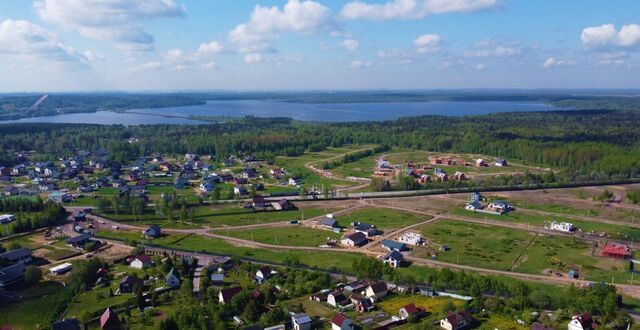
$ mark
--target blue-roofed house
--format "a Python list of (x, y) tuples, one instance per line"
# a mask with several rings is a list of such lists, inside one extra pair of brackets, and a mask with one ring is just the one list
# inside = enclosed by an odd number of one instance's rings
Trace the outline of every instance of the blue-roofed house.
[(331, 217), (325, 217), (324, 219), (320, 220), (320, 222), (319, 223), (321, 227), (339, 232), (341, 229), (341, 228), (338, 224), (337, 220)]
[(406, 250), (406, 245), (402, 243), (396, 241), (390, 240), (383, 240), (381, 243), (382, 247), (390, 251), (396, 251), (400, 252)]
[(147, 229), (143, 231), (143, 235), (146, 237), (155, 238), (160, 237), (162, 234), (161, 227), (157, 225), (152, 225)]
[(0, 259), (5, 259), (8, 263), (13, 264), (21, 263), (24, 264), (28, 263), (32, 261), (32, 250), (25, 248), (20, 248), (12, 250), (0, 254)]
[(395, 251), (391, 251), (382, 257), (381, 259), (384, 263), (389, 265), (393, 268), (397, 268), (400, 267), (404, 258), (402, 254), (400, 252), (393, 250)]
[(292, 321), (293, 329), (296, 330), (310, 330), (312, 325), (312, 319), (306, 314), (302, 313), (299, 313), (292, 315)]
[(180, 278), (175, 268), (172, 268), (169, 272), (166, 277), (165, 282), (168, 286), (172, 288), (176, 288), (180, 287)]

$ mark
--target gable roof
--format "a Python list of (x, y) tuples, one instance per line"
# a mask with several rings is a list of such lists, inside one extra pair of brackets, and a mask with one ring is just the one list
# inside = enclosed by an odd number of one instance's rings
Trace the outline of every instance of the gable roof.
[(335, 314), (331, 321), (332, 323), (333, 324), (334, 324), (341, 327), (344, 323), (344, 322), (349, 320), (346, 316), (341, 313)]
[(126, 283), (132, 286), (136, 284), (137, 283), (142, 284), (143, 282), (143, 280), (134, 275), (127, 275), (121, 280), (120, 284), (122, 284)]
[(307, 315), (303, 313), (297, 313), (299, 314), (294, 314), (292, 317), (296, 324), (304, 324), (313, 322), (312, 321), (312, 319)]
[(407, 313), (408, 315), (412, 315), (418, 313), (420, 310), (416, 307), (414, 303), (410, 303), (412, 304), (408, 304), (402, 307), (401, 309), (404, 309)]
[(107, 308), (103, 313), (100, 318), (100, 324), (102, 329), (106, 326), (115, 327), (120, 325), (120, 321), (116, 313), (112, 312), (111, 308)]
[(406, 248), (405, 244), (395, 241), (386, 239), (384, 240), (383, 240), (381, 244), (385, 247), (389, 249), (396, 250), (402, 250)]
[(337, 226), (337, 222), (336, 219), (330, 218), (325, 218), (320, 221), (321, 225), (333, 227), (335, 227)]
[(223, 301), (229, 301), (237, 294), (242, 291), (242, 287), (233, 287), (225, 289), (224, 289), (220, 291), (221, 296), (222, 294)]
[(174, 277), (179, 280), (180, 278), (175, 268), (172, 268), (168, 273), (166, 277), (167, 280), (171, 278), (172, 277)]
[(369, 285), (371, 286), (369, 286), (375, 294), (388, 291), (387, 290), (387, 286), (385, 282), (378, 282), (374, 283)]
[(23, 277), (26, 269), (26, 265), (21, 263), (13, 265), (0, 269), (0, 283), (7, 285), (19, 280)]
[(0, 259), (4, 259), (10, 262), (29, 256), (32, 254), (32, 250), (25, 248), (19, 248), (17, 249), (11, 250), (4, 253), (0, 254)]
[(461, 311), (463, 312), (449, 312), (445, 318), (449, 323), (455, 326), (455, 325), (459, 324), (462, 319), (464, 319), (467, 323), (471, 323), (472, 319), (471, 315), (466, 311)]
[(386, 254), (383, 258), (383, 259), (387, 260), (388, 259), (393, 259), (401, 261), (403, 260), (403, 255), (399, 252), (395, 250)]
[(66, 242), (68, 244), (77, 244), (88, 240), (92, 238), (92, 236), (88, 234), (83, 234), (67, 239)]
[(74, 318), (69, 318), (71, 319), (64, 319), (64, 320), (53, 323), (51, 327), (52, 329), (53, 330), (81, 330), (78, 320)]
[(352, 241), (357, 244), (364, 242), (368, 239), (367, 238), (365, 234), (361, 232), (357, 232), (346, 236), (345, 239), (348, 239)]
[(139, 260), (144, 263), (151, 262), (151, 258), (150, 256), (145, 254), (141, 254), (141, 255), (136, 256), (134, 260)]

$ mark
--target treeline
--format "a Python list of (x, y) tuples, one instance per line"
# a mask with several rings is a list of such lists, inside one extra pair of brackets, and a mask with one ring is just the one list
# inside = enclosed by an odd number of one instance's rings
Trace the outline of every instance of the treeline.
[(321, 164), (320, 168), (325, 170), (330, 169), (349, 163), (355, 162), (363, 158), (382, 152), (389, 150), (389, 146), (378, 146), (373, 148), (365, 150), (347, 153), (344, 156), (337, 160), (328, 161)]
[[(254, 118), (226, 123), (196, 126), (163, 125), (159, 126), (114, 126), (37, 124), (0, 126), (0, 146), (5, 155), (22, 150), (34, 150), (43, 158), (53, 159), (60, 156), (73, 154), (79, 149), (95, 150), (105, 147), (110, 151), (110, 161), (124, 163), (143, 155), (158, 153), (180, 155), (188, 152), (213, 155), (215, 159), (221, 160), (233, 155), (250, 155), (271, 160), (276, 156), (297, 156), (307, 151), (353, 144), (376, 144), (390, 147), (432, 151), (486, 154), (527, 164), (554, 167), (562, 170), (556, 174), (556, 180), (596, 178), (600, 179), (640, 177), (640, 125), (640, 111), (595, 111), (569, 111), (530, 113), (503, 113), (465, 117), (427, 116), (407, 118), (384, 122), (344, 123), (307, 123), (265, 120)], [(139, 138), (139, 142), (131, 144), (125, 140), (131, 137)]]
[(14, 196), (0, 199), (0, 212), (40, 212), (45, 208), (45, 204), (43, 200), (38, 197), (26, 197)]
[[(33, 204), (31, 210), (25, 207), (31, 204), (23, 204), (23, 208), (20, 208), (19, 204), (13, 204), (14, 208), (16, 205), (18, 208), (2, 210), (5, 212), (21, 212), (16, 215), (16, 220), (2, 226), (2, 230), (0, 231), (0, 235), (9, 235), (26, 232), (41, 228), (59, 225), (64, 223), (67, 217), (66, 211), (63, 206), (52, 202), (44, 202), (40, 201), (40, 204)], [(7, 199), (14, 199), (12, 198), (8, 198), (4, 200), (0, 200), (1, 204), (5, 203)]]

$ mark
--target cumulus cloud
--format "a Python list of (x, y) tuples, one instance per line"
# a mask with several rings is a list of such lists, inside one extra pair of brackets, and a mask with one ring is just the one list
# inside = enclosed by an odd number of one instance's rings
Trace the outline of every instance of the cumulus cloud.
[(560, 60), (553, 57), (549, 57), (551, 58), (546, 59), (542, 66), (542, 67), (546, 69), (554, 67), (567, 66), (572, 66), (576, 64), (576, 62), (572, 60)]
[(436, 34), (427, 34), (420, 36), (413, 41), (413, 44), (417, 52), (421, 54), (432, 53), (436, 52), (440, 50), (440, 44), (441, 38)]
[(349, 63), (349, 67), (354, 69), (358, 69), (372, 66), (372, 63), (367, 61), (358, 60), (354, 60)]
[(394, 0), (381, 4), (371, 4), (357, 0), (348, 3), (344, 5), (341, 11), (341, 16), (346, 19), (363, 19), (381, 21), (395, 19), (420, 19), (429, 15), (462, 12), (470, 12), (498, 7), (498, 0)]
[(475, 67), (476, 70), (480, 71), (485, 69), (486, 67), (486, 65), (481, 63), (479, 65), (478, 63)]
[(173, 0), (113, 0), (103, 1), (81, 0), (35, 0), (34, 5), (35, 11), (43, 20), (77, 32), (86, 37), (113, 42), (124, 50), (139, 51), (153, 49), (154, 37), (146, 31), (143, 22), (159, 18), (184, 17), (187, 12), (186, 7)]
[(225, 50), (223, 46), (220, 42), (216, 41), (212, 41), (207, 43), (202, 43), (199, 47), (196, 54), (199, 56), (205, 56), (219, 54), (220, 54), (226, 51)]
[(348, 40), (344, 40), (341, 44), (342, 46), (351, 51), (353, 51), (357, 50), (359, 46), (359, 42), (357, 40), (351, 39), (346, 39)]
[(584, 28), (581, 34), (581, 39), (584, 46), (588, 48), (615, 47), (634, 47), (640, 45), (640, 25), (636, 24), (623, 25), (618, 32), (614, 24), (605, 24), (598, 26)]
[(303, 34), (312, 34), (324, 31), (330, 32), (337, 31), (337, 26), (330, 9), (317, 2), (310, 0), (289, 0), (281, 10), (276, 6), (268, 7), (256, 5), (248, 21), (238, 25), (229, 33), (229, 40), (238, 46), (239, 51), (245, 53), (262, 53), (276, 51), (269, 42), (276, 39), (287, 33)]
[(495, 57), (499, 58), (503, 58), (517, 56), (522, 54), (522, 47), (516, 44), (501, 44), (494, 40), (488, 39), (475, 43), (471, 49), (465, 52), (465, 57), (486, 58)]
[(0, 25), (0, 54), (5, 54), (32, 61), (44, 61), (60, 63), (84, 65), (84, 63), (89, 60), (87, 56), (76, 51), (59, 40), (55, 34), (39, 26), (27, 21), (21, 20), (4, 20)]
[(244, 56), (244, 62), (249, 64), (253, 64), (261, 62), (265, 60), (264, 56), (262, 54), (258, 53), (249, 53)]

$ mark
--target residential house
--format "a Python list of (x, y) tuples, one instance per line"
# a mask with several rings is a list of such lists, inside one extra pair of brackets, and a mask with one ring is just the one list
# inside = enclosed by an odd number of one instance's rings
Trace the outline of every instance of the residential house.
[(396, 251), (401, 252), (406, 250), (406, 244), (391, 240), (383, 240), (381, 243), (382, 247), (389, 251)]
[(11, 171), (12, 174), (18, 176), (18, 175), (22, 175), (26, 173), (26, 166), (22, 164), (21, 164), (14, 166)]
[(200, 187), (199, 187), (201, 191), (206, 192), (211, 192), (215, 190), (215, 184), (214, 184), (211, 182), (205, 181), (201, 183)]
[(300, 186), (302, 184), (302, 180), (298, 177), (296, 176), (292, 176), (294, 177), (290, 177), (288, 181), (288, 184), (292, 186)]
[(332, 306), (335, 307), (340, 307), (348, 304), (348, 300), (341, 291), (337, 290), (336, 290), (334, 291), (333, 291), (327, 295), (327, 303)]
[(81, 250), (84, 249), (85, 245), (90, 242), (95, 241), (91, 235), (87, 234), (81, 234), (81, 235), (69, 238), (65, 241), (67, 245)]
[(26, 264), (32, 261), (32, 250), (25, 248), (20, 248), (12, 250), (0, 254), (0, 259), (4, 259), (10, 264)]
[(107, 308), (103, 313), (100, 318), (100, 325), (101, 329), (106, 330), (119, 330), (123, 329), (120, 320), (117, 315), (111, 308)]
[(16, 263), (18, 264), (11, 265), (0, 269), (0, 288), (5, 288), (12, 285), (22, 281), (24, 278), (24, 274), (26, 270), (26, 265), (22, 263)]
[(609, 257), (617, 259), (625, 259), (631, 256), (631, 250), (627, 245), (615, 243), (607, 243), (604, 247), (601, 252), (602, 256)]
[(338, 313), (331, 319), (332, 330), (353, 330), (354, 328), (352, 321), (343, 314), (342, 313)]
[(363, 233), (364, 234), (368, 237), (376, 236), (381, 234), (381, 231), (377, 229), (375, 225), (368, 224), (360, 222), (358, 223), (353, 223), (355, 224), (354, 231)]
[(495, 166), (504, 167), (504, 166), (508, 166), (507, 161), (505, 159), (497, 158), (495, 162)]
[(387, 264), (393, 268), (399, 268), (401, 265), (403, 261), (403, 255), (399, 252), (394, 250), (389, 252), (381, 258), (384, 264)]
[(82, 222), (86, 221), (86, 218), (87, 214), (83, 211), (79, 211), (72, 216), (72, 217), (74, 221), (78, 222)]
[(278, 202), (274, 202), (272, 203), (272, 207), (276, 210), (280, 211), (295, 210), (296, 208), (295, 204), (285, 198), (281, 198)]
[(19, 189), (15, 186), (11, 185), (4, 188), (4, 195), (7, 196), (14, 196), (19, 194)]
[(145, 254), (142, 254), (137, 256), (130, 262), (129, 266), (133, 268), (140, 269), (151, 266), (152, 262), (152, 260), (150, 256)]
[(165, 281), (166, 285), (172, 288), (176, 288), (180, 287), (180, 279), (179, 275), (175, 269), (176, 268), (172, 268), (167, 275), (165, 279)]
[(252, 207), (255, 209), (263, 209), (271, 205), (272, 204), (267, 203), (264, 197), (265, 196), (257, 195), (252, 198)]
[(256, 273), (255, 278), (258, 283), (261, 283), (268, 279), (274, 275), (274, 273), (270, 267), (266, 266), (259, 268), (257, 272)]
[(215, 257), (211, 262), (214, 267), (221, 269), (229, 269), (233, 267), (234, 265), (233, 260), (229, 257)]
[(475, 166), (478, 167), (487, 167), (488, 165), (485, 160), (481, 159), (477, 159), (475, 163)]
[(449, 312), (446, 317), (440, 320), (440, 327), (447, 330), (459, 330), (466, 329), (470, 327), (473, 321), (473, 319), (469, 313), (465, 311), (460, 312)]
[(458, 181), (462, 181), (466, 180), (466, 178), (465, 174), (459, 171), (458, 171), (454, 173), (454, 180)]
[(355, 293), (350, 294), (350, 299), (355, 308), (355, 310), (361, 313), (366, 313), (371, 311), (375, 309), (375, 307), (372, 302), (368, 297), (363, 297), (362, 295)]
[(500, 200), (496, 200), (496, 201), (491, 202), (488, 207), (488, 208), (493, 210), (494, 211), (502, 214), (507, 212), (511, 210), (511, 206), (505, 201)]
[(70, 319), (65, 319), (61, 321), (54, 322), (51, 326), (51, 330), (81, 330), (80, 324), (78, 320), (74, 318), (68, 318)]
[(248, 195), (248, 190), (243, 186), (235, 186), (234, 189), (234, 194), (239, 196), (243, 196)]
[(364, 233), (360, 232), (356, 232), (354, 233), (346, 236), (341, 240), (341, 244), (345, 246), (352, 247), (359, 247), (364, 245), (369, 242), (368, 241), (367, 237)]
[(141, 290), (142, 289), (144, 285), (144, 281), (136, 276), (134, 275), (126, 275), (121, 281), (119, 285), (120, 293), (133, 293), (136, 289), (138, 286)]
[(223, 284), (224, 283), (225, 275), (222, 273), (211, 273), (210, 276), (211, 284), (217, 286), (219, 286)]
[(340, 232), (341, 228), (338, 224), (336, 219), (334, 218), (330, 215), (321, 220), (319, 223), (322, 228), (329, 229), (338, 232)]
[(147, 229), (143, 231), (143, 235), (148, 238), (157, 238), (161, 236), (162, 235), (162, 231), (160, 226), (158, 225), (152, 225)]
[(307, 315), (303, 313), (299, 313), (292, 315), (292, 320), (291, 322), (294, 330), (310, 330), (312, 325), (312, 319)]
[[(62, 192), (53, 192), (48, 195), (49, 199), (57, 203), (67, 203), (72, 201), (72, 198), (70, 194)], [(51, 184), (47, 184), (47, 187), (45, 191), (50, 191), (47, 189), (52, 189), (53, 185)], [(40, 188), (42, 191), (43, 187), (41, 184)]]
[(408, 232), (401, 235), (398, 239), (398, 241), (405, 244), (416, 246), (423, 245), (425, 241), (422, 235), (414, 232)]
[(408, 319), (410, 318), (417, 319), (419, 318), (425, 314), (425, 310), (422, 308), (416, 307), (415, 304), (411, 303), (411, 304), (406, 305), (399, 309), (399, 314), (402, 320), (403, 319)]
[(375, 301), (387, 295), (387, 286), (385, 282), (377, 282), (369, 285), (365, 291), (365, 295), (369, 298)]
[(576, 228), (572, 223), (564, 222), (559, 222), (553, 221), (549, 224), (548, 229), (551, 230), (558, 231), (568, 233), (572, 232), (576, 230)]
[(219, 302), (223, 304), (226, 304), (230, 302), (233, 297), (234, 296), (242, 291), (242, 287), (232, 287), (226, 289), (220, 290), (219, 295)]

